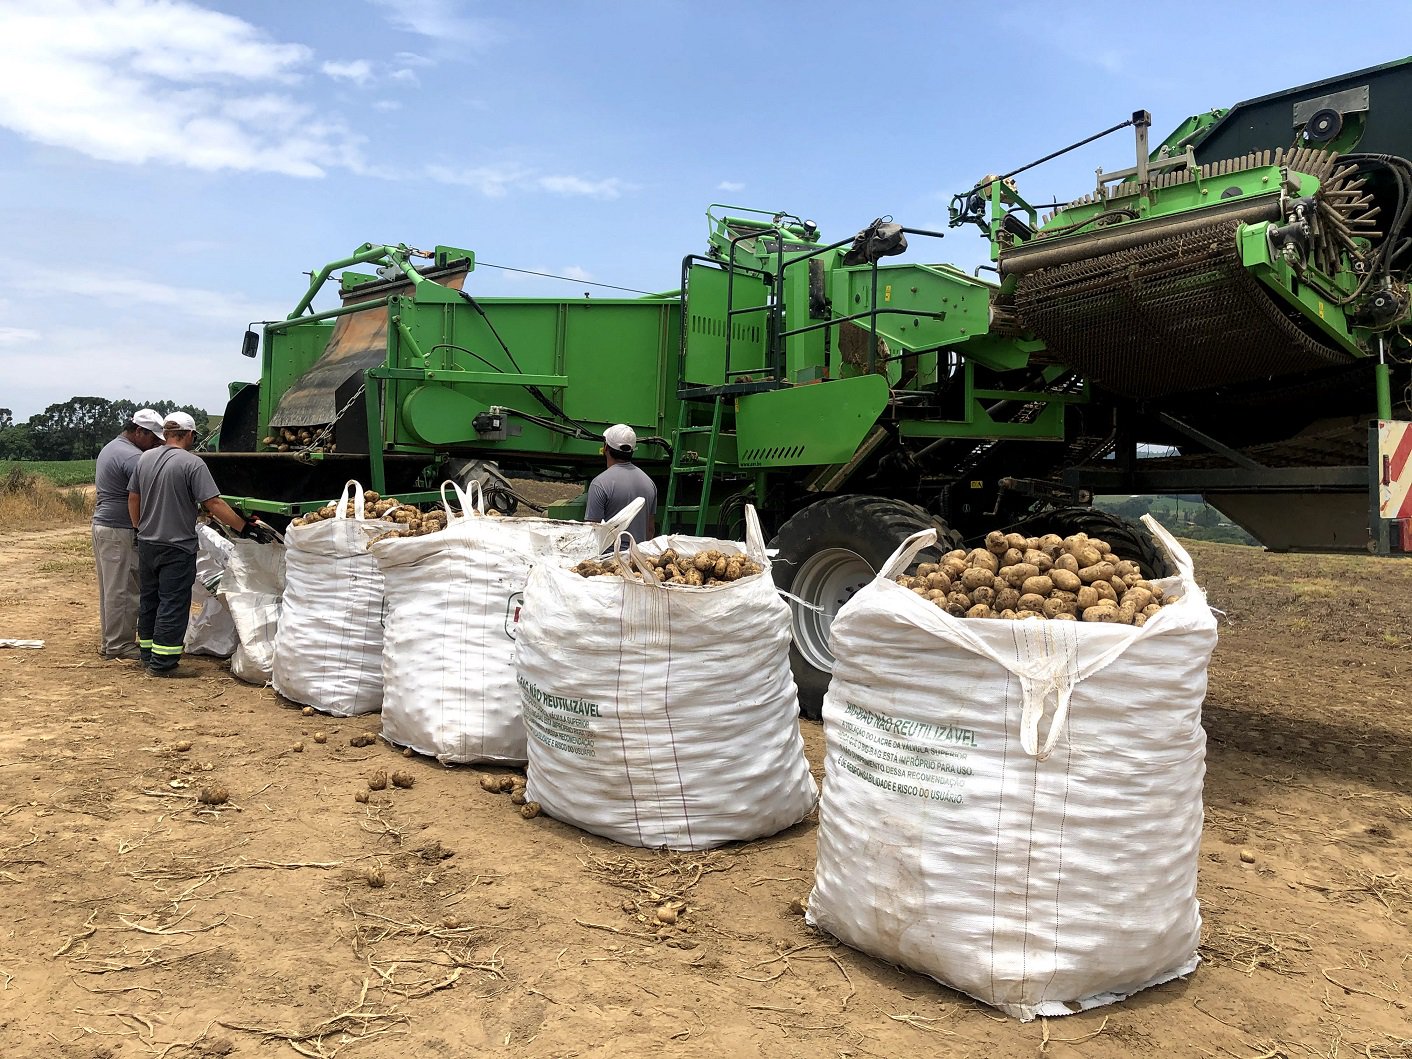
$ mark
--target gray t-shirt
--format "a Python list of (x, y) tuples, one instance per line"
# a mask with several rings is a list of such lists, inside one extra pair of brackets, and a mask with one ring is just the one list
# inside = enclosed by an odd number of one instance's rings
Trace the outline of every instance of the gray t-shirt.
[(163, 445), (143, 453), (135, 466), (127, 490), (139, 496), (140, 520), (137, 530), (137, 540), (174, 546), (193, 553), (197, 548), (196, 523), (198, 505), (219, 495), (219, 490), (205, 462), (189, 451), (172, 445)]
[(104, 446), (97, 457), (95, 474), (96, 500), (93, 523), (99, 526), (132, 530), (127, 501), (128, 486), (132, 471), (143, 452), (136, 444), (123, 435), (119, 435)]
[(655, 513), (657, 501), (657, 488), (651, 478), (632, 462), (622, 462), (613, 464), (592, 480), (588, 490), (585, 522), (602, 522), (619, 512), (635, 499), (641, 497), (644, 501), (643, 507), (628, 526), (628, 530), (638, 542), (648, 538), (648, 519)]

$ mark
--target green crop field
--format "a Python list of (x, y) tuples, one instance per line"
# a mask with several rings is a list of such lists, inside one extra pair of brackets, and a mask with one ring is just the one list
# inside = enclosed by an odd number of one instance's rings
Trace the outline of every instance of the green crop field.
[(45, 478), (57, 485), (64, 486), (91, 484), (95, 481), (95, 460), (53, 461), (16, 461), (0, 460), (0, 477), (7, 475), (13, 468)]

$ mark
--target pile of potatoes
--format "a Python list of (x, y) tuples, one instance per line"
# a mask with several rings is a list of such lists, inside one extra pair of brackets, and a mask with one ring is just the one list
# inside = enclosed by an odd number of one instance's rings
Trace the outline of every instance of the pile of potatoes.
[[(762, 565), (745, 556), (711, 549), (688, 556), (669, 547), (657, 556), (643, 556), (645, 564), (659, 583), (692, 587), (707, 587), (736, 581), (762, 572)], [(589, 559), (581, 562), (571, 569), (584, 577), (610, 575), (642, 581), (642, 575), (626, 557), (611, 557), (606, 559)]]
[[(449, 522), (445, 508), (438, 507), (426, 512), (392, 498), (383, 498), (377, 491), (367, 490), (364, 494), (364, 517), (399, 523), (401, 528), (388, 531), (374, 538), (370, 543), (393, 537), (412, 537), (426, 535), (444, 530)], [(304, 526), (335, 517), (339, 510), (339, 502), (330, 502), (323, 507), (292, 520), (291, 526)], [(354, 517), (356, 509), (349, 501), (344, 508), (345, 517)], [(490, 510), (484, 513), (488, 517), (504, 517), (500, 511)]]
[[(399, 523), (401, 528), (385, 533), (374, 539), (379, 540), (392, 536), (404, 537), (424, 535), (445, 529), (448, 517), (441, 507), (425, 513), (415, 507), (400, 504), (397, 500), (383, 497), (376, 491), (368, 490), (363, 493), (364, 505), (364, 517)], [(336, 501), (293, 520), (291, 526), (303, 526), (334, 518), (338, 514), (340, 505)], [(355, 517), (356, 507), (351, 500), (344, 503), (344, 517)]]
[[(262, 438), (262, 444), (279, 452), (287, 452), (294, 448), (300, 448), (311, 444), (324, 427), (322, 424), (300, 427), (272, 427), (273, 434)], [(323, 451), (332, 452), (336, 451), (336, 445), (331, 441), (321, 447)]]
[(1137, 563), (1117, 557), (1105, 541), (1080, 533), (1065, 537), (1052, 534), (1032, 538), (993, 531), (986, 536), (984, 548), (950, 551), (937, 563), (921, 563), (912, 574), (898, 577), (895, 581), (957, 617), (977, 618), (1077, 620), (1141, 626), (1162, 607), (1180, 598), (1166, 595), (1160, 587), (1144, 579)]
[(401, 528), (387, 531), (371, 539), (370, 544), (389, 538), (394, 538), (423, 536), (444, 530), (448, 523), (446, 512), (440, 508), (425, 512), (411, 506), (395, 506), (376, 517), (399, 523)]

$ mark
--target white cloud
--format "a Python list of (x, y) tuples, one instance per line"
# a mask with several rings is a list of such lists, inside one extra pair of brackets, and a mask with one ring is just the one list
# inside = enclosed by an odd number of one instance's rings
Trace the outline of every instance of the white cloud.
[(258, 318), (269, 308), (256, 305), (228, 292), (170, 285), (139, 276), (38, 267), (8, 270), (5, 281), (12, 290), (43, 297), (78, 296), (108, 307), (126, 309), (143, 306), (161, 309), (163, 313), (195, 320), (242, 326), (249, 320)]
[(616, 178), (608, 178), (595, 181), (572, 175), (553, 175), (536, 178), (536, 183), (540, 188), (555, 194), (571, 196), (581, 196), (605, 199), (616, 199), (626, 190), (631, 190), (631, 186)]
[(399, 51), (393, 56), (397, 63), (406, 67), (427, 67), (436, 65), (436, 60), (411, 51)]
[(394, 100), (385, 99), (375, 101), (372, 105), (375, 110), (382, 112), (389, 112), (401, 109), (402, 104)]
[(717, 186), (716, 190), (728, 192), (738, 192), (744, 190), (746, 186), (744, 183), (740, 182), (726, 180), (720, 182)]
[(471, 17), (465, 14), (465, 6), (461, 0), (370, 0), (373, 4), (384, 11), (388, 21), (395, 27), (430, 38), (436, 41), (483, 45), (498, 39), (499, 35), (488, 20)]
[(216, 413), (224, 406), (227, 381), (248, 378), (259, 366), (239, 356), (240, 335), (248, 321), (283, 317), (290, 305), (260, 303), (243, 292), (167, 284), (143, 274), (121, 270), (105, 271), (102, 264), (77, 272), (55, 268), (30, 269), (16, 262), (0, 263), (0, 286), (16, 295), (14, 303), (29, 312), (8, 314), (7, 326), (0, 327), (0, 393), (20, 421), (51, 404), (82, 393), (116, 399), (189, 401)]
[(416, 85), (421, 82), (415, 72), (409, 68), (400, 68), (395, 70), (389, 75), (390, 80), (403, 83)]
[(574, 280), (585, 281), (592, 281), (594, 277), (593, 273), (577, 265), (571, 265), (562, 269), (559, 274), (565, 278)]
[(20, 343), (37, 341), (40, 337), (40, 332), (31, 329), (5, 326), (0, 326), (0, 345), (11, 345)]
[(484, 166), (460, 168), (434, 164), (427, 167), (427, 175), (438, 182), (458, 186), (471, 187), (486, 197), (497, 198), (504, 197), (512, 187), (522, 185), (530, 176), (527, 170), (512, 166)]
[(635, 186), (616, 178), (593, 180), (571, 175), (542, 175), (522, 166), (512, 164), (460, 168), (442, 164), (433, 164), (426, 168), (426, 175), (437, 182), (473, 188), (487, 197), (500, 198), (515, 190), (538, 190), (565, 196), (578, 196), (605, 199), (616, 199), (626, 192), (634, 190)]
[(372, 64), (367, 60), (358, 59), (344, 62), (334, 61), (325, 61), (320, 68), (323, 73), (331, 78), (338, 80), (349, 80), (361, 85), (365, 84), (372, 79)]
[(33, 141), (77, 151), (103, 161), (128, 164), (167, 163), (207, 170), (236, 169), (316, 178), (330, 165), (359, 166), (359, 138), (335, 122), (318, 119), (312, 109), (291, 96), (270, 92), (262, 86), (294, 83), (313, 56), (307, 46), (270, 40), (260, 29), (239, 18), (202, 8), (186, 0), (47, 0), (42, 6), (18, 0), (0, 0), (0, 124)]
[[(239, 334), (205, 328), (173, 331), (164, 327), (164, 341), (156, 344), (150, 339), (155, 321), (132, 319), (107, 323), (101, 328), (61, 327), (45, 333), (44, 349), (0, 348), (0, 386), (18, 421), (26, 420), (50, 404), (62, 402), (79, 393), (139, 401), (171, 399), (179, 403), (193, 403), (219, 415), (226, 402), (226, 383), (236, 379), (250, 380), (254, 362), (239, 357)], [(33, 371), (33, 362), (42, 357), (45, 367), (43, 374)]]

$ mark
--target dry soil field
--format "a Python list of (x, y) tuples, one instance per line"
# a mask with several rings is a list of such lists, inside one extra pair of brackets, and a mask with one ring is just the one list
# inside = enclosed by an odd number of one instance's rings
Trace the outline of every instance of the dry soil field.
[[(188, 679), (156, 682), (131, 664), (97, 660), (95, 588), (85, 528), (0, 534), (0, 637), (44, 638), (44, 650), (0, 650), (0, 1019), (0, 1055), (6, 1059), (316, 1055), (356, 1057), (483, 1056), (1047, 1056), (1412, 1057), (1412, 710), (1412, 562), (1279, 556), (1215, 545), (1192, 548), (1213, 603), (1225, 612), (1206, 713), (1210, 741), (1201, 881), (1205, 963), (1191, 976), (1102, 1010), (1020, 1026), (932, 982), (837, 946), (810, 931), (790, 904), (808, 893), (815, 843), (812, 820), (772, 839), (698, 856), (656, 854), (614, 846), (546, 818), (522, 820), (506, 796), (484, 793), (473, 770), (402, 758), (381, 744), (355, 749), (349, 736), (377, 730), (377, 720), (310, 717), (230, 678), (217, 660), (187, 660)], [(637, 912), (665, 896), (684, 901), (683, 927), (669, 944), (654, 938)], [(411, 770), (416, 786), (354, 798), (377, 768)], [(204, 807), (197, 792), (218, 783), (230, 792), (227, 805)], [(822, 760), (821, 730), (803, 723), (811, 761)]]

